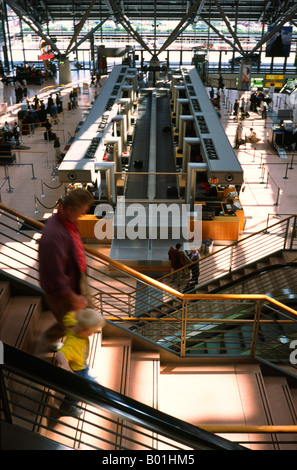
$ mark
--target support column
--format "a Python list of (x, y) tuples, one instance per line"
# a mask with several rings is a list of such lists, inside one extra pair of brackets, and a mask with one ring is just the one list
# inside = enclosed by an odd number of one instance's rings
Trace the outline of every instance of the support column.
[(59, 60), (59, 84), (62, 85), (64, 84), (71, 83), (71, 76), (70, 67), (70, 63), (68, 58), (64, 59)]

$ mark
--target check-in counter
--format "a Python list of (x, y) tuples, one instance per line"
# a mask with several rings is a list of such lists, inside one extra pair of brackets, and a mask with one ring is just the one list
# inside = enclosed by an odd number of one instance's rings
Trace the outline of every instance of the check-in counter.
[(77, 225), (78, 229), (82, 239), (89, 242), (98, 243), (111, 243), (112, 239), (112, 227), (113, 219), (109, 218), (105, 219), (102, 227), (97, 228), (97, 233), (95, 227), (96, 223), (101, 219), (92, 214), (86, 214), (78, 218)]
[(236, 241), (239, 239), (240, 227), (240, 219), (236, 215), (232, 216), (217, 216), (212, 220), (202, 220), (202, 239), (211, 239), (218, 242), (225, 241)]
[[(238, 240), (240, 234), (244, 227), (245, 218), (244, 217), (244, 210), (242, 209), (234, 211), (234, 207), (233, 203), (221, 201), (211, 202), (196, 202), (196, 204), (202, 203), (202, 239), (210, 239), (214, 240), (215, 244), (223, 244), (226, 242), (234, 242)], [(201, 223), (200, 221), (196, 221), (190, 216), (190, 230), (194, 231), (194, 223)]]
[(87, 214), (80, 217), (79, 218), (77, 222), (77, 226), (80, 234), (83, 239), (91, 239), (95, 238), (94, 232), (95, 224), (97, 223), (98, 219), (95, 215), (89, 214)]

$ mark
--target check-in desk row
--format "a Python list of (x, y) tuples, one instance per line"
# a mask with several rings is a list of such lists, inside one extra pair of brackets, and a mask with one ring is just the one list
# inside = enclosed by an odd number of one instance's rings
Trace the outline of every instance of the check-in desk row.
[[(238, 198), (233, 198), (231, 199), (223, 196), (222, 198), (215, 201), (195, 201), (195, 204), (202, 204), (202, 239), (211, 239), (215, 241), (215, 244), (224, 244), (237, 241), (241, 232), (244, 228), (245, 221), (244, 212)], [(193, 228), (193, 219), (190, 226), (191, 230), (195, 229)], [(230, 188), (226, 188), (225, 192), (230, 191)]]

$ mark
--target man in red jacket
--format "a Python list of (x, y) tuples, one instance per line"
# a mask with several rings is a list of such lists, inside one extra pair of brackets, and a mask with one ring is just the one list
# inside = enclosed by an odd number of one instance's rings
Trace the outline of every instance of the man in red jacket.
[(39, 242), (39, 268), (40, 284), (45, 293), (45, 301), (58, 322), (43, 334), (43, 341), (53, 345), (64, 334), (63, 317), (68, 311), (77, 311), (87, 307), (90, 303), (88, 296), (88, 289), (85, 281), (86, 269), (86, 262), (84, 249), (77, 225), (78, 218), (88, 212), (93, 202), (93, 198), (87, 190), (80, 188), (71, 191), (61, 199), (57, 212), (48, 219)]
[(177, 243), (175, 247), (171, 246), (168, 252), (168, 256), (170, 261), (171, 261), (171, 266), (173, 273), (171, 277), (171, 282), (177, 281), (178, 286), (179, 288), (181, 276), (181, 271), (175, 272), (177, 270), (184, 266), (185, 264), (182, 252), (180, 251), (181, 247), (181, 243)]

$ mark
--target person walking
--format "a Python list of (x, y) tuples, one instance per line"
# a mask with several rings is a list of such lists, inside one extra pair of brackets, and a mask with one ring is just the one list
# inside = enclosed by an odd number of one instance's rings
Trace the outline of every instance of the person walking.
[(237, 120), (238, 116), (239, 104), (237, 99), (235, 99), (234, 106), (233, 105), (233, 110), (234, 120)]
[(171, 263), (171, 268), (173, 272), (171, 278), (171, 282), (173, 282), (177, 281), (178, 288), (180, 286), (181, 276), (182, 274), (180, 270), (186, 263), (184, 261), (183, 253), (181, 250), (181, 243), (177, 243), (175, 247), (171, 246), (168, 252), (168, 256)]
[(60, 140), (59, 136), (56, 136), (54, 143), (55, 155), (56, 159), (56, 163), (58, 164), (60, 163), (61, 155), (61, 147)]
[(267, 117), (267, 102), (264, 100), (263, 100), (260, 107), (261, 111), (262, 119), (266, 119)]
[(83, 188), (78, 188), (71, 191), (61, 198), (57, 211), (47, 221), (39, 241), (39, 276), (40, 286), (44, 290), (46, 303), (57, 322), (42, 335), (41, 341), (51, 347), (51, 349), (55, 349), (57, 342), (65, 332), (63, 317), (69, 311), (76, 311), (93, 305), (86, 280), (87, 267), (85, 253), (81, 238), (77, 226), (78, 218), (88, 212), (93, 202), (93, 198), (89, 191)]
[(244, 143), (243, 136), (243, 127), (241, 122), (239, 122), (237, 127), (235, 137), (235, 148), (238, 149), (240, 145), (242, 145)]

